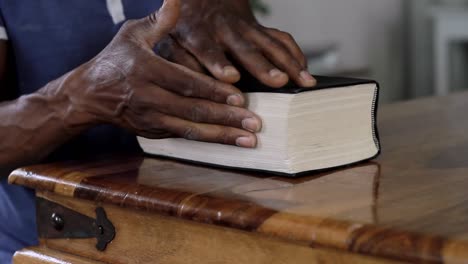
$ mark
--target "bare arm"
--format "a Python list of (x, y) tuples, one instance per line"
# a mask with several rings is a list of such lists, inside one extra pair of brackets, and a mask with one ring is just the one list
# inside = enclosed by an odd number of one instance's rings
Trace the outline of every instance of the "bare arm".
[(52, 82), (34, 94), (23, 96), (13, 101), (4, 101), (12, 87), (8, 87), (5, 83), (7, 66), (7, 41), (0, 41), (0, 102), (0, 122), (0, 176), (6, 176), (9, 171), (19, 166), (32, 163), (39, 161), (69, 139), (91, 125), (87, 123), (77, 124), (72, 128), (66, 128), (64, 120), (70, 118), (64, 110), (67, 100), (57, 95), (56, 91), (60, 91), (66, 82), (60, 81), (61, 80)]
[(103, 123), (114, 124), (149, 138), (162, 138), (172, 136), (184, 137), (191, 140), (195, 140), (228, 144), (251, 148), (256, 146), (256, 137), (254, 133), (261, 129), (261, 121), (257, 116), (244, 108), (244, 98), (239, 90), (231, 85), (223, 83), (179, 65), (169, 62), (154, 54), (152, 47), (173, 28), (178, 18), (180, 6), (179, 0), (166, 0), (161, 10), (144, 19), (127, 22), (111, 43), (93, 59), (45, 86), (36, 93), (0, 104), (0, 170), (6, 170), (39, 161), (66, 141), (92, 126)]

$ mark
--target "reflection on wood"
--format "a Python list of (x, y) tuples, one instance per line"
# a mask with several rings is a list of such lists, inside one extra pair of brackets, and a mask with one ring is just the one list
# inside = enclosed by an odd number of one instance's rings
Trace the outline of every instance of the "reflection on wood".
[[(303, 180), (302, 182), (296, 184), (292, 183), (285, 183), (278, 179), (273, 179), (263, 180), (236, 186), (229, 191), (241, 196), (246, 197), (257, 204), (280, 211), (297, 214), (333, 217), (339, 216), (340, 219), (356, 221), (364, 223), (374, 223), (376, 218), (375, 204), (378, 192), (379, 168), (377, 164), (371, 163), (356, 167), (346, 170), (342, 170), (307, 181)], [(336, 192), (338, 187), (340, 191)]]
[(50, 263), (59, 264), (79, 264), (103, 264), (102, 262), (94, 261), (73, 255), (53, 250), (49, 248), (43, 247), (33, 247), (24, 249), (15, 253), (13, 260), (13, 264), (52, 264)]

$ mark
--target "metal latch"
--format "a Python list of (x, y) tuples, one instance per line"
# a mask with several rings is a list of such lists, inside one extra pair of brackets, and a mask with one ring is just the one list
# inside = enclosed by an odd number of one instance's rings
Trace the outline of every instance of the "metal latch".
[(96, 219), (84, 215), (58, 204), (42, 198), (37, 197), (37, 222), (39, 237), (46, 239), (56, 239), (63, 238), (74, 239), (97, 238), (96, 250), (104, 251), (109, 243), (115, 238), (115, 227), (107, 217), (105, 210), (101, 207), (96, 207)]

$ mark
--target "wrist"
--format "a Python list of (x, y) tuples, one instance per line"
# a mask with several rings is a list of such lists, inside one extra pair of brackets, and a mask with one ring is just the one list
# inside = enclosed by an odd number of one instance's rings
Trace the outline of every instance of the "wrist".
[(76, 134), (99, 123), (98, 119), (94, 116), (90, 114), (84, 109), (77, 104), (75, 102), (72, 91), (77, 91), (80, 87), (79, 80), (76, 78), (74, 70), (49, 83), (37, 92), (37, 95), (41, 97), (50, 110), (63, 125), (64, 129), (71, 134)]

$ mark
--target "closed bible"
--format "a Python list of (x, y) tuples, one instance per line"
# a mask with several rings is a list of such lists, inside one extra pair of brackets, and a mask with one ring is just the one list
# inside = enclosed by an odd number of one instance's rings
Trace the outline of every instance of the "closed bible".
[(258, 144), (254, 150), (220, 144), (192, 141), (181, 138), (173, 138), (154, 140), (138, 138), (140, 145), (147, 154), (214, 166), (245, 170), (263, 171), (293, 177), (319, 170), (328, 169), (372, 159), (380, 153), (380, 145), (376, 123), (379, 88), (375, 81), (348, 78), (316, 76), (317, 84), (314, 88), (300, 88), (291, 84), (279, 89), (267, 87), (253, 80), (244, 80), (236, 85), (244, 91), (248, 102), (248, 109), (260, 116), (263, 123), (262, 131), (257, 134)]

